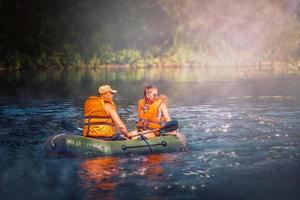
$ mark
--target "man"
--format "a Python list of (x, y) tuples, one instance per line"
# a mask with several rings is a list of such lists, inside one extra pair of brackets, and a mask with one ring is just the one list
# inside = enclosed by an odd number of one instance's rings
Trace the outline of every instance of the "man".
[(121, 135), (117, 133), (117, 130), (123, 135), (128, 138), (130, 138), (128, 131), (126, 127), (120, 118), (116, 110), (116, 106), (113, 101), (113, 97), (117, 90), (113, 90), (109, 85), (101, 85), (98, 90), (98, 96), (92, 96), (87, 99), (85, 103), (84, 108), (85, 123), (83, 131), (83, 136), (97, 138), (95, 139), (110, 140), (120, 140), (125, 139)]
[(131, 136), (135, 136), (139, 133), (143, 133), (147, 132), (148, 133), (144, 135), (148, 138), (159, 136), (159, 130), (164, 122), (167, 122), (171, 120), (166, 103), (166, 96), (159, 96), (157, 87), (151, 86), (146, 86), (144, 89), (144, 98), (140, 100), (139, 99), (138, 108), (138, 116), (137, 131), (135, 131), (131, 132)]

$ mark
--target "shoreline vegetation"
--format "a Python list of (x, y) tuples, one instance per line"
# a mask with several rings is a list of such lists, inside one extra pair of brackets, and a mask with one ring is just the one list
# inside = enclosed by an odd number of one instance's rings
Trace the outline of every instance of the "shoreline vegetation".
[(251, 61), (241, 58), (242, 55), (228, 57), (218, 58), (211, 56), (204, 57), (203, 54), (198, 56), (194, 55), (188, 50), (181, 54), (171, 54), (159, 57), (155, 57), (148, 52), (143, 55), (137, 50), (130, 49), (126, 49), (117, 52), (107, 51), (101, 54), (94, 56), (88, 60), (84, 60), (83, 57), (78, 54), (74, 55), (53, 54), (53, 56), (44, 56), (35, 62), (31, 61), (23, 56), (18, 55), (13, 58), (9, 67), (0, 65), (0, 72), (7, 72), (33, 70), (41, 70), (45, 71), (58, 70), (68, 70), (72, 69), (81, 71), (82, 70), (114, 69), (126, 69), (149, 68), (155, 68), (159, 69), (168, 68), (196, 68), (202, 72), (202, 73), (213, 74), (220, 79), (223, 77), (230, 77), (234, 79), (251, 79), (271, 77), (283, 77), (291, 75), (300, 76), (300, 61), (263, 61), (256, 59), (255, 61)]

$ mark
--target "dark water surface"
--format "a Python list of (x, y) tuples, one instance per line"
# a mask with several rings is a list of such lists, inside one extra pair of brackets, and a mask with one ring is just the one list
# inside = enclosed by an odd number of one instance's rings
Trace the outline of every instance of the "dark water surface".
[[(295, 77), (272, 80), (234, 81), (199, 81), (203, 74), (197, 76), (197, 71), (179, 70), (134, 70), (126, 69), (117, 71), (109, 70), (100, 70), (93, 72), (45, 72), (10, 74), (0, 74), (0, 195), (0, 199), (205, 199), (256, 199), (271, 200), (275, 199), (290, 200), (300, 199), (300, 79)], [(188, 139), (189, 151), (164, 154), (93, 157), (82, 157), (50, 156), (45, 154), (42, 145), (47, 137), (54, 134), (66, 133), (60, 125), (62, 120), (69, 119), (82, 127), (82, 106), (85, 98), (96, 93), (97, 87), (103, 83), (108, 83), (119, 90), (116, 99), (119, 113), (130, 130), (134, 129), (136, 118), (136, 104), (142, 93), (143, 84), (154, 83), (168, 96), (171, 116), (179, 121), (181, 131)]]

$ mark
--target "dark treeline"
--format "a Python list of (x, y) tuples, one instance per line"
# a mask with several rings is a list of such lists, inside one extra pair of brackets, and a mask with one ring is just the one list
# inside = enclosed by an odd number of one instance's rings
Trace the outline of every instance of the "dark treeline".
[(300, 53), (300, 43), (299, 2), (295, 0), (258, 0), (250, 1), (226, 0), (222, 1), (210, 0), (103, 0), (0, 0), (0, 69), (14, 69), (44, 67), (91, 67), (115, 64), (148, 66), (163, 62), (169, 64), (195, 62), (199, 65), (233, 65), (254, 64), (260, 62), (293, 62), (298, 61)]
[(54, 62), (73, 65), (85, 63), (89, 63), (92, 58), (103, 56), (102, 61), (110, 62), (110, 55), (103, 55), (125, 49), (131, 49), (138, 50), (142, 52), (153, 49), (154, 53), (158, 53), (172, 44), (172, 34), (176, 26), (176, 22), (168, 18), (158, 2), (150, 0), (145, 1), (133, 0), (121, 1), (123, 0), (89, 0), (85, 1), (73, 0), (1, 0), (0, 7), (0, 25), (1, 27), (0, 38), (1, 65), (14, 67), (21, 64), (34, 65)]

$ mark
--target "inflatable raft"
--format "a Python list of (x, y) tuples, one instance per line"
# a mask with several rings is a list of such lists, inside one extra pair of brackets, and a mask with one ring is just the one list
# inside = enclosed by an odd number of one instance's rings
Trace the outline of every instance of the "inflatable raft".
[(142, 138), (131, 140), (111, 141), (107, 141), (90, 138), (76, 135), (66, 134), (62, 134), (58, 135), (52, 136), (46, 140), (44, 144), (44, 148), (47, 153), (68, 153), (76, 155), (86, 155), (90, 156), (97, 155), (110, 155), (127, 154), (131, 153), (136, 154), (159, 153), (166, 152), (172, 152), (181, 151), (186, 149), (186, 142), (184, 137), (182, 134), (178, 134), (178, 136), (170, 135), (166, 135), (158, 137), (148, 139)]

